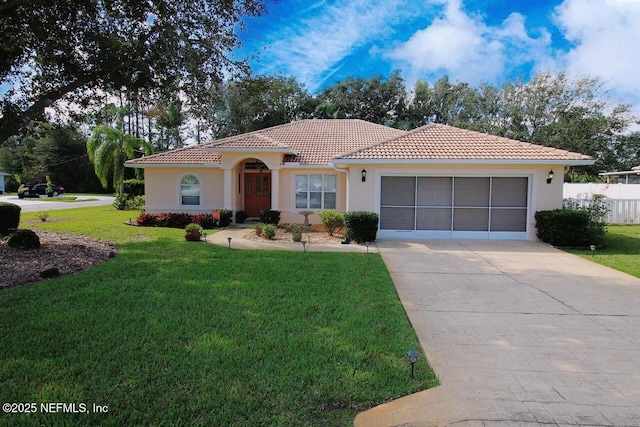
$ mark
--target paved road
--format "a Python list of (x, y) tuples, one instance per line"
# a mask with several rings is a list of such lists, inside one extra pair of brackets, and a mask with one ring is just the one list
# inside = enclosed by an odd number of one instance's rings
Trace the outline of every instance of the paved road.
[(640, 426), (640, 280), (536, 242), (456, 241), (415, 241), (407, 242), (386, 240), (379, 243), (380, 252), (391, 273), (396, 288), (431, 365), (441, 380), (440, 387), (394, 401), (361, 414), (356, 419), (356, 426), (434, 425), (497, 426), (515, 425), (590, 426)]
[(20, 199), (15, 195), (0, 195), (0, 202), (7, 202), (16, 204), (22, 207), (22, 212), (36, 212), (42, 210), (47, 210), (70, 209), (83, 207), (107, 205), (111, 205), (114, 200), (114, 196), (90, 196), (81, 194), (79, 195), (73, 195), (78, 197), (79, 200), (86, 199), (99, 199), (92, 201), (63, 202), (47, 201), (43, 201), (40, 199)]

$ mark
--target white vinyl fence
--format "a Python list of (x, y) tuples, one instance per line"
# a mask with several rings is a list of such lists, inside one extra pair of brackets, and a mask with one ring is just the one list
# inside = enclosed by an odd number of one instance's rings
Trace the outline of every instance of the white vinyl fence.
[[(636, 199), (606, 199), (608, 210), (606, 221), (609, 224), (640, 224), (640, 200)], [(571, 199), (571, 201), (577, 203), (580, 207), (584, 207), (588, 206), (592, 203), (592, 199)]]

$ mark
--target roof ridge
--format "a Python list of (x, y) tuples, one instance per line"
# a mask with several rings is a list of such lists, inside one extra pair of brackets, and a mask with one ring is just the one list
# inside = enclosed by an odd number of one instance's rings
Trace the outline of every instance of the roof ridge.
[[(388, 138), (384, 140), (370, 144), (360, 148), (343, 153), (340, 153), (332, 158), (338, 159), (356, 154), (357, 152), (367, 150), (391, 141), (399, 139), (404, 137), (413, 133), (419, 129), (431, 126), (434, 124), (430, 124), (408, 131), (404, 131), (404, 133), (400, 135), (393, 137)], [(379, 125), (387, 128), (394, 129), (390, 127), (383, 125)], [(401, 129), (397, 129), (398, 131), (402, 131)], [(356, 120), (361, 120), (359, 119), (353, 119)]]

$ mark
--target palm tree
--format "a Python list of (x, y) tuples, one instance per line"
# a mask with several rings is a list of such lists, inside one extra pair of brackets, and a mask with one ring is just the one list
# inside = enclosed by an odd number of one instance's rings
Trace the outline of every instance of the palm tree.
[(108, 186), (109, 176), (112, 172), (114, 189), (118, 189), (121, 196), (124, 190), (124, 173), (125, 169), (124, 162), (135, 157), (135, 151), (142, 152), (146, 155), (153, 154), (153, 146), (149, 142), (139, 139), (110, 126), (101, 125), (94, 128), (92, 136), (87, 142), (87, 152), (90, 160), (94, 165), (94, 170), (102, 185), (105, 190)]

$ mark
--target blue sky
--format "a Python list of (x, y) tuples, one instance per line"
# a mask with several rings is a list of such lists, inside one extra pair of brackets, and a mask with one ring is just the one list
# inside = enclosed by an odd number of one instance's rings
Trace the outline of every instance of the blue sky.
[(304, 0), (282, 0), (274, 4), (269, 2), (267, 15), (247, 21), (247, 30), (239, 35), (244, 47), (235, 53), (239, 56), (252, 56), (250, 63), (255, 74), (293, 75), (312, 93), (350, 75), (368, 77), (379, 74), (386, 76), (398, 68), (410, 87), (417, 79), (434, 82), (446, 73), (452, 81), (468, 82), (473, 85), (483, 82), (500, 85), (506, 81), (521, 78), (526, 81), (536, 73), (544, 70), (565, 71), (570, 77), (599, 76), (616, 100), (633, 104), (636, 110), (640, 110), (640, 0)]

